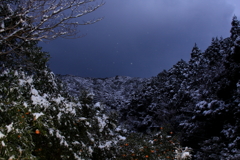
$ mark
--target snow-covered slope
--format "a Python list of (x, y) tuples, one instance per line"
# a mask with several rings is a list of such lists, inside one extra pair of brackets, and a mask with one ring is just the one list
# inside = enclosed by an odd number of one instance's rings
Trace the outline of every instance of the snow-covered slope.
[(84, 90), (95, 95), (93, 97), (95, 102), (102, 102), (112, 109), (116, 109), (124, 103), (129, 100), (130, 96), (136, 93), (143, 88), (144, 83), (149, 80), (151, 79), (122, 76), (117, 76), (109, 78), (84, 78), (76, 76), (70, 75), (59, 75), (58, 77), (65, 83), (70, 94), (74, 96), (80, 96)]

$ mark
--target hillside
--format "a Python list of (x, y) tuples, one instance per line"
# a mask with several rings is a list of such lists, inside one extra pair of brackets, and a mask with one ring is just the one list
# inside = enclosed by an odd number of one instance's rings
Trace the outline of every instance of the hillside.
[(58, 75), (58, 78), (62, 80), (66, 85), (68, 91), (71, 95), (76, 97), (81, 96), (82, 92), (86, 91), (87, 92), (93, 95), (93, 98), (94, 102), (104, 102), (109, 109), (119, 109), (123, 103), (124, 103), (130, 100), (130, 96), (137, 93), (137, 92), (143, 88), (143, 84), (144, 84), (151, 79), (141, 78), (136, 78), (124, 76), (119, 76), (108, 78), (84, 78), (76, 76), (70, 75)]
[(73, 94), (77, 93), (77, 90), (85, 89), (95, 94), (97, 99), (113, 109), (120, 111), (120, 121), (132, 129), (138, 132), (147, 133), (153, 129), (168, 124), (176, 133), (181, 134), (181, 140), (183, 145), (192, 147), (194, 150), (194, 159), (217, 159), (240, 159), (240, 123), (240, 108), (240, 33), (239, 22), (235, 16), (232, 22), (231, 35), (227, 38), (213, 38), (211, 44), (205, 51), (201, 51), (196, 44), (194, 45), (189, 62), (182, 60), (175, 64), (171, 69), (162, 71), (155, 77), (148, 79), (144, 79), (125, 77), (120, 76), (106, 79), (91, 79), (69, 76), (60, 76), (67, 83), (69, 91)]

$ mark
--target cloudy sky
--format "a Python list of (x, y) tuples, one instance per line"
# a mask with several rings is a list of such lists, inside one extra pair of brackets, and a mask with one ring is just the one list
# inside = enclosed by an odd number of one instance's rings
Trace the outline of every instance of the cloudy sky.
[(46, 43), (42, 44), (43, 50), (49, 52), (52, 57), (49, 64), (54, 73), (59, 74), (69, 74), (84, 77), (96, 77), (98, 78), (111, 77), (118, 75), (137, 77), (150, 77), (155, 76), (164, 69), (168, 70), (173, 65), (181, 59), (188, 61), (190, 57), (191, 50), (195, 42), (203, 52), (211, 42), (212, 37), (221, 37), (225, 38), (229, 36), (230, 24), (234, 14), (240, 18), (240, 0), (103, 0), (107, 3), (93, 13), (78, 20), (81, 22), (92, 18), (105, 17), (102, 21), (92, 25), (82, 26), (80, 28), (82, 34), (87, 34), (85, 37), (77, 39), (59, 39)]

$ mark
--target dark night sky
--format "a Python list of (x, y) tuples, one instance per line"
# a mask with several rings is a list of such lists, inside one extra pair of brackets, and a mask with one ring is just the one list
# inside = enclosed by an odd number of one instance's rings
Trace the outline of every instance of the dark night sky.
[(181, 59), (188, 61), (190, 57), (190, 53), (195, 41), (199, 47), (203, 52), (210, 44), (212, 37), (221, 37), (225, 38), (229, 36), (230, 24), (234, 14), (240, 18), (240, 0), (104, 0), (106, 4), (91, 14), (78, 19), (78, 21), (88, 20), (93, 18), (104, 17), (103, 20), (92, 25), (80, 26), (81, 33), (87, 36), (77, 39), (59, 39), (46, 43), (41, 43), (43, 50), (49, 52), (51, 56), (50, 67), (55, 74), (69, 74), (84, 77), (95, 77), (99, 78), (112, 77), (117, 75), (137, 77), (150, 77), (155, 76), (164, 69), (168, 70), (173, 65)]

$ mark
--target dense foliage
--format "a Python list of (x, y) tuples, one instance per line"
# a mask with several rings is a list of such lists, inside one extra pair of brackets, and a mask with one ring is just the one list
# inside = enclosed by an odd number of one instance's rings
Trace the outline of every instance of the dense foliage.
[[(9, 8), (10, 1), (3, 1), (6, 3), (0, 5), (1, 30), (0, 37), (0, 50), (5, 53), (0, 56), (0, 159), (49, 159), (53, 160), (70, 159), (90, 159), (95, 160), (118, 159), (178, 159), (191, 158), (189, 148), (182, 148), (180, 144), (191, 147), (194, 154), (193, 158), (198, 160), (223, 159), (235, 160), (240, 158), (240, 108), (240, 23), (234, 15), (232, 22), (231, 34), (229, 38), (213, 38), (210, 46), (203, 53), (195, 44), (191, 53), (191, 58), (189, 62), (181, 60), (168, 71), (164, 70), (155, 77), (147, 80), (136, 80), (125, 78), (126, 84), (121, 82), (117, 76), (110, 81), (114, 82), (113, 86), (102, 86), (98, 84), (107, 81), (91, 80), (103, 88), (95, 89), (96, 97), (80, 85), (81, 95), (73, 97), (68, 94), (66, 86), (50, 71), (47, 65), (50, 56), (38, 46), (36, 41), (17, 38), (4, 39), (3, 37), (15, 29), (19, 30), (24, 25), (24, 34), (32, 22), (28, 18), (24, 20), (24, 24), (17, 24), (14, 29), (14, 23), (19, 21), (22, 17), (18, 15), (5, 18), (3, 14), (12, 15), (13, 13)], [(121, 94), (117, 92), (109, 96), (113, 91), (122, 90)], [(6, 30), (4, 26), (11, 26), (11, 30)], [(12, 6), (19, 1), (11, 1)], [(116, 95), (123, 98), (115, 99)], [(113, 112), (110, 108), (120, 112)], [(96, 102), (100, 100), (107, 103)], [(13, 50), (12, 46), (18, 46)], [(125, 96), (120, 95), (125, 92)]]
[[(178, 138), (169, 134), (164, 130), (160, 131), (155, 135), (139, 135), (135, 132), (135, 137), (131, 139), (130, 131), (118, 125), (117, 120), (117, 116), (115, 112), (106, 111), (105, 105), (99, 102), (94, 102), (94, 98), (92, 94), (83, 90), (79, 97), (73, 97), (68, 94), (65, 87), (50, 70), (47, 65), (50, 56), (38, 46), (38, 42), (31, 39), (27, 40), (18, 36), (8, 39), (3, 37), (12, 32), (21, 30), (26, 33), (31, 25), (32, 21), (25, 21), (18, 12), (12, 11), (10, 6), (10, 2), (5, 1), (0, 3), (0, 19), (1, 25), (0, 40), (0, 50), (5, 53), (0, 55), (0, 155), (0, 159), (40, 159), (44, 160), (49, 159), (53, 160), (76, 159), (102, 160), (111, 159), (125, 159), (134, 152), (138, 158), (143, 159), (152, 157), (165, 158), (163, 157), (175, 158), (175, 150), (179, 145)], [(134, 146), (131, 150), (121, 147), (124, 143), (125, 146)], [(19, 19), (25, 22), (18, 25)], [(181, 159), (182, 151), (178, 154)], [(143, 147), (148, 149), (141, 151)], [(185, 154), (190, 155), (187, 150)], [(13, 1), (11, 5), (16, 5)], [(4, 28), (8, 26), (12, 29)], [(20, 35), (25, 37), (25, 33)], [(12, 48), (14, 46), (18, 47)], [(132, 157), (127, 158), (132, 159)]]
[[(0, 94), (1, 98), (0, 102), (1, 108), (1, 125), (0, 129), (1, 141), (1, 158), (7, 159), (11, 157), (18, 159), (28, 158), (35, 159), (75, 159), (78, 157), (94, 157), (94, 153), (98, 152), (104, 155), (108, 152), (106, 150), (111, 144), (119, 140), (118, 134), (115, 134), (116, 123), (114, 119), (103, 113), (104, 107), (99, 103), (93, 104), (90, 95), (86, 95), (77, 100), (75, 100), (62, 90), (64, 89), (60, 82), (56, 79), (54, 74), (50, 71), (44, 62), (47, 55), (41, 51), (35, 44), (32, 43), (29, 56), (24, 55), (27, 63), (18, 64), (11, 61), (11, 54), (5, 55), (9, 61), (3, 63), (1, 67), (0, 82), (1, 87)], [(14, 61), (18, 61), (15, 57)], [(22, 60), (20, 58), (18, 62)]]
[(240, 159), (240, 130), (239, 126), (240, 86), (240, 23), (235, 15), (232, 21), (231, 36), (228, 38), (213, 38), (210, 46), (203, 52), (195, 44), (192, 50), (190, 62), (181, 60), (169, 70), (162, 72), (145, 84), (145, 86), (138, 94), (132, 95), (132, 100), (126, 103), (126, 107), (122, 109), (123, 115), (122, 119), (128, 122), (129, 125), (139, 131), (149, 131), (153, 127), (158, 127), (165, 123), (170, 123), (176, 132), (182, 133), (182, 144), (194, 148), (195, 159), (217, 159)]
[[(98, 102), (93, 104), (93, 95), (87, 92), (82, 91), (81, 97), (71, 97), (66, 91), (65, 87), (55, 76), (49, 69), (46, 64), (49, 56), (38, 47), (36, 42), (29, 42), (24, 46), (26, 51), (20, 54), (14, 53), (1, 56), (0, 93), (0, 153), (0, 158), (5, 159), (54, 159), (58, 160), (63, 159), (86, 159), (99, 160), (114, 159), (151, 158), (155, 157), (155, 159), (164, 158), (175, 158), (176, 154), (175, 149), (180, 147), (179, 138), (163, 128), (155, 134), (141, 135), (143, 134), (133, 133), (119, 126), (117, 122), (117, 115), (113, 112), (106, 112), (104, 104)], [(182, 150), (178, 155), (182, 156)]]

